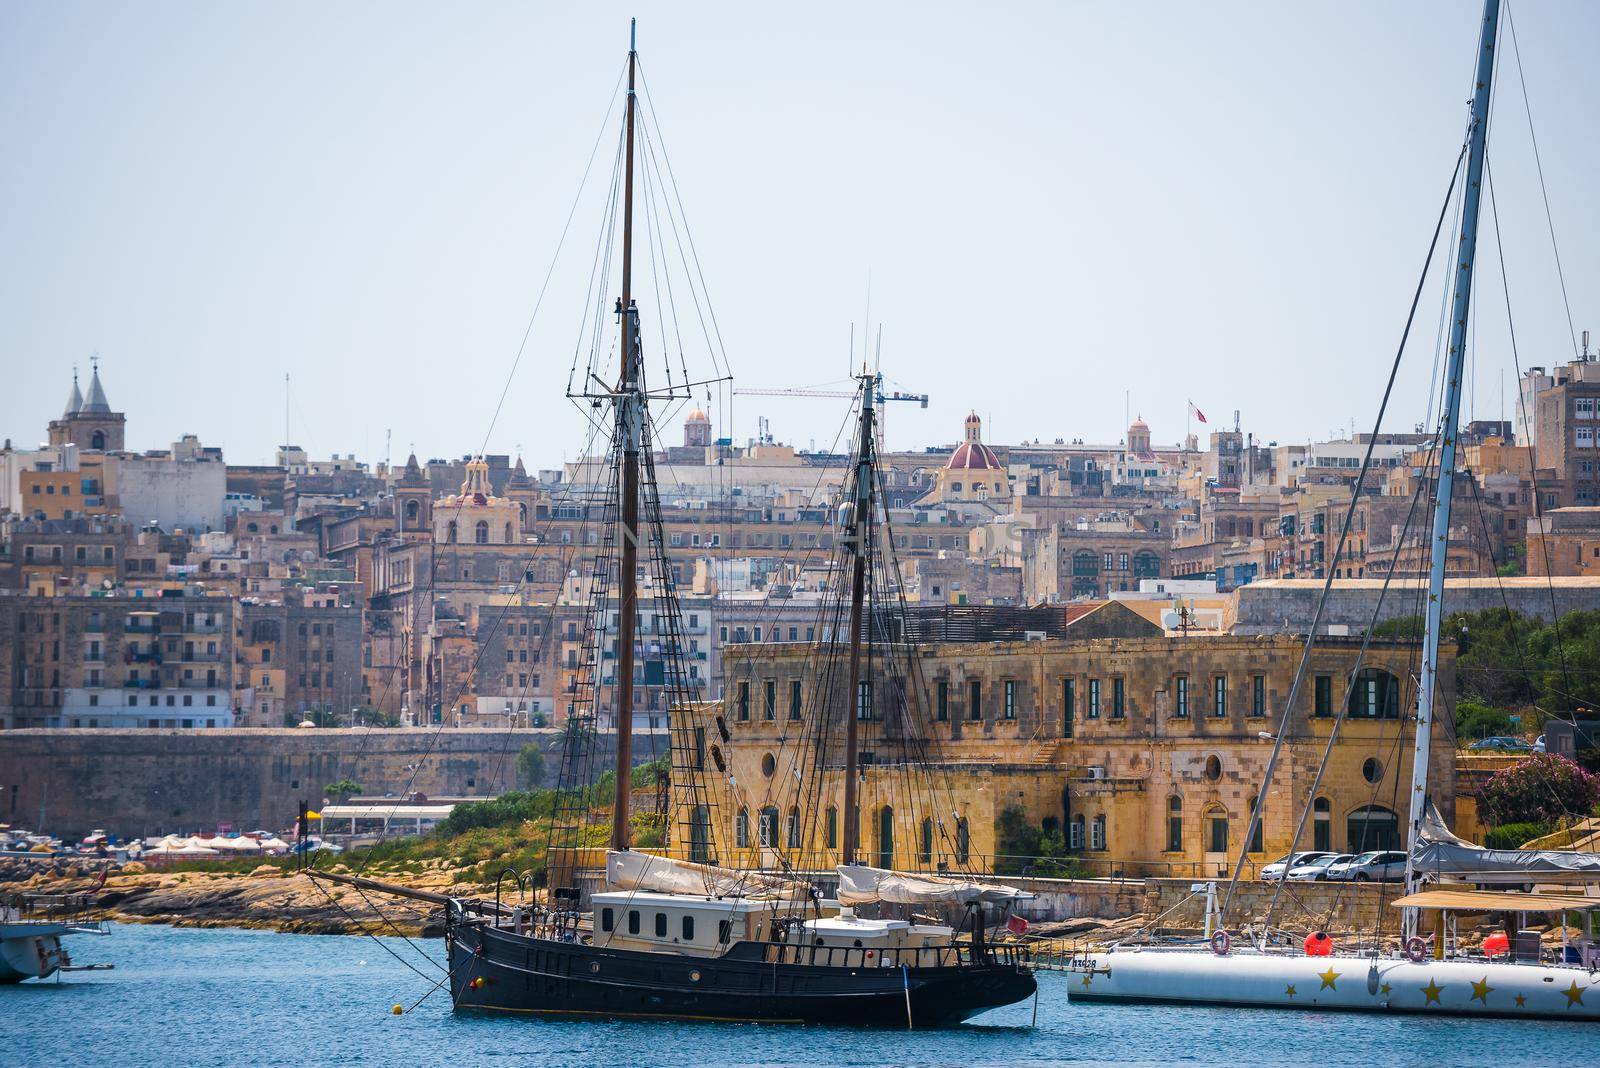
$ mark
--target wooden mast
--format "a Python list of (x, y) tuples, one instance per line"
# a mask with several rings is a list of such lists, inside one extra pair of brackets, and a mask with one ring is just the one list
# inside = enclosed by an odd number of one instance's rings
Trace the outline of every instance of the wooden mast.
[(640, 453), (644, 412), (639, 368), (637, 311), (631, 292), (635, 114), (636, 20), (630, 20), (630, 41), (626, 106), (621, 293), (617, 308), (619, 320), (620, 378), (616, 403), (616, 434), (622, 453), (620, 517), (621, 537), (615, 728), (616, 732), (615, 789), (611, 849), (624, 850), (629, 846), (629, 807), (631, 783), (634, 648), (637, 613), (637, 588), (636, 575), (638, 546)]
[(874, 398), (875, 376), (865, 372), (861, 375), (862, 405), (860, 419), (858, 455), (854, 483), (854, 500), (844, 540), (854, 554), (849, 630), (850, 651), (845, 738), (844, 822), (841, 859), (843, 864), (856, 864), (859, 847), (858, 778), (858, 722), (860, 714), (862, 619), (867, 577), (867, 557), (870, 550), (868, 534), (872, 520), (874, 478), (872, 452), (874, 437)]

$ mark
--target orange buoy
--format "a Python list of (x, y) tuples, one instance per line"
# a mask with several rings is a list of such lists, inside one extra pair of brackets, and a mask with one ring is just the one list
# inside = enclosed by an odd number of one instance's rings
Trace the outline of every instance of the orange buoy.
[(1509, 950), (1509, 938), (1504, 932), (1493, 932), (1485, 937), (1482, 944), (1484, 953), (1489, 956), (1498, 956), (1507, 954)]
[(1332, 940), (1325, 932), (1317, 931), (1307, 936), (1304, 942), (1304, 948), (1307, 956), (1329, 956), (1332, 951)]

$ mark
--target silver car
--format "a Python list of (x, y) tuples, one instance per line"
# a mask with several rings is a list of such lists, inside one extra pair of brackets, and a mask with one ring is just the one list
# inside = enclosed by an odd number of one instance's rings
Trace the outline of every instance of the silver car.
[(1400, 851), (1369, 851), (1356, 856), (1339, 865), (1330, 867), (1324, 878), (1336, 881), (1398, 881), (1404, 878), (1406, 854)]
[(1324, 854), (1297, 866), (1289, 869), (1285, 877), (1291, 881), (1317, 881), (1327, 878), (1327, 872), (1333, 864), (1346, 862), (1352, 859), (1352, 854)]
[(1303, 865), (1319, 857), (1335, 855), (1324, 851), (1300, 851), (1265, 866), (1260, 871), (1259, 878), (1263, 880), (1271, 880), (1283, 878), (1286, 871)]

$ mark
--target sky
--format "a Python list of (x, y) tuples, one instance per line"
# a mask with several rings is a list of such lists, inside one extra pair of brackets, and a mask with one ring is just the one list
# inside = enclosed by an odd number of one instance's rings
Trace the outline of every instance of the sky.
[[(315, 456), (422, 457), (520, 451), (534, 469), (580, 454), (588, 437), (583, 412), (565, 398), (611, 171), (617, 113), (603, 126), (625, 58), (629, 15), (639, 17), (639, 54), (721, 344), (738, 387), (847, 389), (852, 337), (882, 334), (873, 354), (891, 387), (931, 395), (928, 409), (898, 404), (887, 419), (891, 448), (956, 442), (968, 409), (983, 415), (987, 441), (1120, 440), (1131, 414), (1145, 417), (1159, 446), (1181, 440), (1191, 400), (1216, 429), (1234, 420), (1261, 439), (1295, 443), (1370, 428), (1464, 131), (1481, 6), (1473, 0), (1427, 3), (673, 4), (349, 3), (6, 3), (0, 17), (0, 436), (35, 443), (96, 351), (112, 405), (128, 413), (128, 447), (154, 449), (192, 432), (237, 463), (264, 463), (287, 434)], [(1511, 316), (1486, 214), (1466, 415), (1512, 418), (1512, 330), (1521, 366), (1557, 364), (1574, 353), (1514, 56), (1503, 48), (1490, 152)], [(1600, 165), (1600, 80), (1591, 75), (1600, 6), (1580, 0), (1519, 1), (1511, 7), (1574, 328), (1600, 327), (1600, 202), (1590, 192)], [(730, 395), (720, 383), (708, 392), (717, 431), (743, 442), (767, 416), (772, 435), (805, 448), (833, 445), (846, 401)], [(1406, 430), (1425, 417), (1443, 284), (1429, 281), (1386, 429)], [(642, 299), (648, 359), (663, 361), (651, 336), (687, 335), (680, 360), (692, 379), (716, 377), (687, 289), (677, 288), (675, 325)], [(675, 443), (681, 404), (662, 413)]]

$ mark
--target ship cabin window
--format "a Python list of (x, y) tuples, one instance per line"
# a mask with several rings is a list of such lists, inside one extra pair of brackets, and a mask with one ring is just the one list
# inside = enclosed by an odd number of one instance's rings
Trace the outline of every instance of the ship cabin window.
[(718, 926), (718, 940), (719, 944), (726, 944), (730, 942), (731, 938), (731, 921), (727, 920), (720, 920)]
[(668, 926), (667, 915), (663, 912), (657, 912), (655, 915), (655, 933), (656, 937), (661, 938), (667, 937)]
[(602, 931), (609, 932), (614, 931), (615, 921), (614, 910), (608, 906), (602, 909), (601, 918)]
[(640, 934), (641, 926), (640, 914), (638, 910), (630, 910), (628, 914), (628, 933), (635, 935)]
[(682, 918), (681, 927), (681, 940), (685, 942), (692, 942), (694, 939), (694, 916), (685, 914)]

